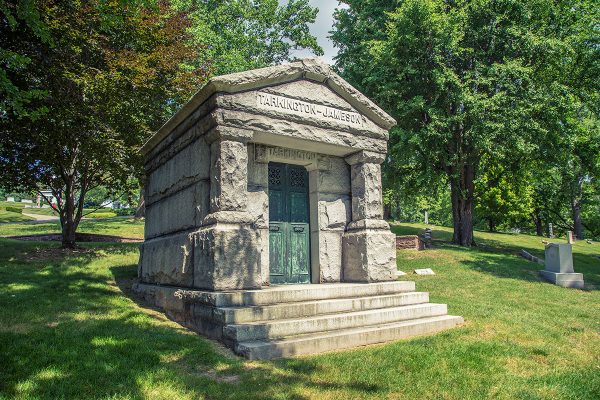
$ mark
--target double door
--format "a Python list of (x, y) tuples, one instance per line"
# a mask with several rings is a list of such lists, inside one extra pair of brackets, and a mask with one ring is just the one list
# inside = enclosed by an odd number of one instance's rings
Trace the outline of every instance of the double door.
[(310, 235), (308, 189), (308, 172), (304, 167), (287, 164), (275, 163), (269, 163), (269, 240), (270, 282), (274, 284), (297, 283), (310, 283)]

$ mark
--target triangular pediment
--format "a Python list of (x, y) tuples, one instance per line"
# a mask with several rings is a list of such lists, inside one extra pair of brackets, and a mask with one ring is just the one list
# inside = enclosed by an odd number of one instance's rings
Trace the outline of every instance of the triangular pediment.
[(396, 124), (395, 120), (338, 75), (326, 64), (315, 58), (308, 58), (293, 63), (219, 76), (210, 79), (141, 149), (144, 154), (157, 144), (205, 102), (216, 94), (235, 95), (228, 100), (222, 95), (220, 101), (240, 101), (246, 106), (256, 108), (260, 111), (276, 113), (293, 117), (305, 116), (324, 123), (335, 129), (336, 125), (347, 125), (350, 129), (383, 131), (387, 137), (387, 131)]

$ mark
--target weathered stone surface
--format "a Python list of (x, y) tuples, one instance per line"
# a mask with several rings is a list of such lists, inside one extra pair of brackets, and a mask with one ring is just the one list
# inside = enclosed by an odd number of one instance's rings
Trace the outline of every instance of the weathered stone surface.
[(284, 94), (277, 86), (264, 88), (257, 91), (250, 91), (233, 94), (220, 94), (217, 101), (220, 108), (232, 110), (245, 110), (273, 118), (288, 120), (310, 125), (319, 126), (326, 129), (345, 130), (359, 134), (387, 140), (388, 136), (387, 130), (382, 128), (369, 119), (362, 115), (347, 102), (324, 85), (308, 81), (298, 81), (284, 85)]
[(380, 165), (371, 163), (360, 163), (351, 166), (352, 203), (352, 219), (355, 221), (363, 219), (383, 219), (383, 207), (381, 185), (381, 170)]
[(246, 289), (261, 288), (261, 255), (259, 249), (259, 238), (256, 229), (248, 225), (218, 224), (202, 229), (194, 235), (194, 288), (217, 290)]
[(342, 281), (342, 232), (330, 232), (320, 231), (318, 237), (319, 270), (319, 283), (333, 283)]
[(163, 237), (147, 241), (141, 246), (140, 267), (140, 271), (139, 276), (141, 281), (147, 283), (157, 283), (167, 285), (175, 285), (185, 287), (191, 286), (193, 277), (192, 262), (192, 241), (190, 232), (175, 235)]
[(224, 141), (216, 141), (211, 144), (211, 212), (224, 211), (246, 211), (247, 203), (247, 168), (248, 158), (247, 145), (240, 142), (226, 140)]
[(402, 236), (396, 236), (396, 248), (406, 250), (406, 249), (415, 250), (425, 250), (424, 243), (418, 235), (404, 235)]
[(584, 284), (583, 274), (579, 273), (559, 273), (545, 270), (541, 270), (540, 274), (544, 279), (558, 286), (568, 288), (572, 288), (583, 289), (585, 285)]
[[(359, 149), (372, 149), (377, 152), (386, 153), (387, 141), (382, 138), (375, 138), (350, 132), (330, 128), (321, 125), (317, 126), (304, 124), (290, 119), (280, 119), (254, 113), (237, 110), (220, 109), (215, 114), (218, 123), (228, 126), (255, 130), (254, 142), (284, 147), (299, 148), (305, 147), (309, 151), (318, 151), (318, 147), (325, 148), (329, 145), (336, 148), (342, 148), (341, 152), (348, 154)], [(300, 141), (309, 141), (315, 144), (314, 149), (304, 145), (292, 145)]]
[(353, 221), (348, 224), (347, 229), (348, 231), (365, 230), (389, 230), (389, 224), (385, 220), (381, 219), (361, 219), (363, 220)]
[(208, 182), (204, 181), (199, 181), (191, 186), (159, 201), (151, 204), (146, 207), (146, 215), (145, 236), (147, 239), (200, 226), (201, 222), (208, 212), (209, 186)]
[(254, 187), (250, 187), (248, 193), (248, 211), (252, 218), (254, 226), (258, 228), (268, 228), (269, 213), (268, 206), (268, 194), (266, 190), (262, 188)]
[(346, 224), (350, 221), (351, 215), (351, 201), (349, 196), (343, 195), (321, 194), (319, 196), (318, 207), (319, 216), (318, 218), (320, 230), (345, 230)]
[(261, 285), (267, 286), (270, 285), (269, 254), (269, 232), (268, 228), (261, 228), (257, 229), (258, 239), (258, 246), (260, 254)]
[(268, 188), (268, 162), (258, 161), (256, 159), (256, 154), (257, 152), (255, 144), (248, 144), (248, 168), (247, 166), (248, 174), (248, 187)]
[(353, 282), (366, 282), (389, 281), (395, 279), (396, 263), (395, 235), (388, 231), (357, 231), (345, 233), (343, 237), (343, 277), (344, 281)]
[(158, 168), (150, 173), (148, 177), (148, 184), (146, 190), (149, 197), (146, 199), (147, 205), (159, 200), (164, 196), (171, 194), (182, 189), (199, 180), (209, 179), (210, 167), (209, 163), (210, 157), (209, 148), (206, 144), (203, 139), (199, 139), (178, 153)]
[(317, 185), (311, 187), (311, 191), (317, 190), (321, 193), (332, 193), (349, 195), (351, 193), (350, 166), (340, 157), (332, 157), (330, 159), (330, 169), (319, 171)]
[(572, 244), (564, 244), (550, 243), (545, 248), (545, 270), (557, 273), (573, 273), (574, 271), (573, 267)]

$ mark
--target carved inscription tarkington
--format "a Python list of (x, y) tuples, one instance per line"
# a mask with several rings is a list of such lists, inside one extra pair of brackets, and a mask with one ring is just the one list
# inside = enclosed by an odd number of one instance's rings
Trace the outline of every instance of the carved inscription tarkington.
[(257, 105), (262, 108), (276, 109), (276, 110), (298, 115), (319, 117), (327, 119), (332, 119), (349, 125), (362, 126), (362, 118), (360, 114), (354, 112), (350, 112), (318, 104), (311, 103), (269, 93), (257, 92)]

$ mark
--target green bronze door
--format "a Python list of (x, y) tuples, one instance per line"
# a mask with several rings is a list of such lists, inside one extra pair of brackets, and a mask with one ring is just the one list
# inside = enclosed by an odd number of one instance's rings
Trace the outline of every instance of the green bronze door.
[(310, 283), (310, 242), (308, 190), (308, 173), (304, 167), (286, 164), (274, 163), (269, 163), (269, 216), (270, 280), (271, 284), (296, 283)]

